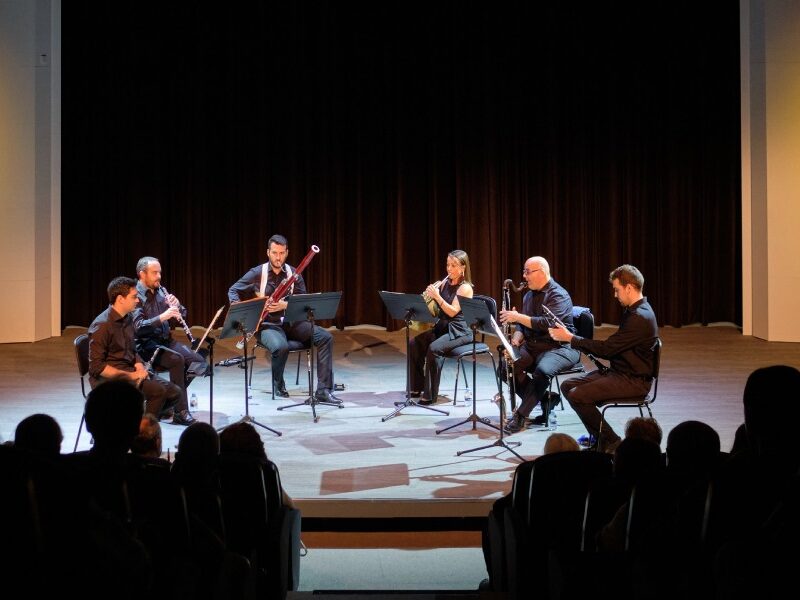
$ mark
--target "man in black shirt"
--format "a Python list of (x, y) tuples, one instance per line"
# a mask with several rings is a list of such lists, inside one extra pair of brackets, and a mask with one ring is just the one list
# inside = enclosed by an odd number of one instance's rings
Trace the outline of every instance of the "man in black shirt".
[[(597, 438), (602, 418), (598, 405), (608, 400), (641, 397), (646, 395), (650, 389), (655, 358), (653, 349), (658, 336), (658, 327), (654, 312), (643, 293), (644, 277), (636, 267), (625, 264), (612, 271), (609, 277), (616, 298), (625, 308), (618, 331), (604, 341), (584, 339), (561, 327), (551, 328), (548, 333), (556, 340), (569, 343), (573, 348), (598, 357), (610, 360), (610, 368), (604, 371), (597, 370), (583, 376), (565, 381), (561, 386), (562, 393), (576, 412), (591, 435)], [(599, 448), (612, 453), (621, 439), (605, 421), (602, 428), (602, 439), (598, 440)]]
[(174, 407), (173, 424), (190, 425), (194, 420), (188, 409), (185, 391), (175, 385), (156, 378), (151, 380), (141, 358), (136, 352), (133, 321), (130, 315), (139, 303), (135, 280), (127, 277), (117, 277), (111, 281), (108, 287), (109, 307), (98, 316), (89, 327), (89, 367), (90, 383), (93, 388), (103, 382), (111, 379), (124, 380), (141, 389), (146, 399), (146, 411), (158, 417), (166, 410)]
[[(523, 273), (529, 289), (523, 297), (522, 312), (510, 310), (500, 312), (500, 319), (503, 324), (514, 323), (517, 327), (510, 343), (520, 348), (521, 358), (514, 364), (515, 374), (515, 388), (522, 401), (521, 405), (513, 414), (507, 428), (508, 433), (515, 433), (526, 428), (526, 420), (535, 406), (543, 397), (554, 374), (561, 370), (576, 365), (580, 358), (579, 352), (565, 344), (553, 340), (548, 333), (549, 322), (542, 307), (546, 305), (567, 327), (572, 328), (572, 301), (567, 291), (551, 278), (549, 264), (544, 258), (536, 256), (527, 259)], [(534, 420), (534, 424), (543, 424), (544, 411), (538, 422)], [(527, 376), (530, 371), (532, 378)]]
[(165, 292), (165, 288), (161, 287), (161, 265), (157, 258), (147, 256), (140, 259), (137, 264), (138, 281), (136, 287), (140, 305), (133, 313), (137, 352), (145, 360), (150, 360), (157, 348), (161, 348), (154, 366), (169, 371), (170, 381), (184, 391), (195, 376), (203, 376), (207, 371), (206, 357), (172, 338), (170, 323), (182, 319), (184, 324), (188, 312), (176, 297)]
[[(329, 332), (316, 325), (312, 328), (308, 321), (301, 321), (289, 324), (284, 322), (284, 315), (287, 305), (285, 297), (269, 305), (267, 318), (263, 323), (259, 334), (261, 342), (271, 353), (272, 361), (271, 366), (275, 395), (281, 397), (289, 397), (284, 380), (284, 371), (288, 356), (288, 339), (305, 343), (311, 338), (317, 349), (317, 388), (315, 394), (317, 400), (329, 402), (341, 402), (333, 393), (332, 353), (333, 339)], [(294, 274), (294, 269), (285, 262), (288, 256), (288, 241), (284, 236), (275, 234), (268, 241), (268, 262), (250, 269), (244, 276), (229, 288), (228, 295), (230, 302), (237, 302), (259, 297), (270, 296), (282, 281)], [(298, 275), (289, 293), (303, 294), (307, 293), (303, 275)]]

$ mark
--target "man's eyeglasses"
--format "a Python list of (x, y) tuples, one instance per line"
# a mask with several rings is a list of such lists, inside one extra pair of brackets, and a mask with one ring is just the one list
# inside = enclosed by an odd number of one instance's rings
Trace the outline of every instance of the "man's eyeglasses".
[(535, 269), (533, 270), (523, 269), (522, 273), (525, 276), (529, 274), (532, 274), (538, 271), (542, 271), (542, 269)]

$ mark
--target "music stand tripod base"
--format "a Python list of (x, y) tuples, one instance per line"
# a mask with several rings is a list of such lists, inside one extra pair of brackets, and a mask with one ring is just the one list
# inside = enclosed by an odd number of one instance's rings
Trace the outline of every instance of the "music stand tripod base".
[(400, 414), (403, 409), (410, 407), (418, 407), (449, 416), (449, 412), (434, 407), (421, 404), (417, 402), (411, 397), (410, 388), (410, 331), (411, 321), (416, 320), (432, 323), (434, 320), (426, 304), (421, 295), (384, 291), (379, 291), (380, 296), (392, 317), (405, 322), (406, 358), (406, 377), (405, 400), (399, 403), (395, 403), (396, 409), (381, 419), (382, 423)]
[(249, 403), (250, 395), (249, 391), (248, 364), (250, 357), (248, 357), (246, 333), (257, 330), (260, 324), (259, 320), (266, 303), (266, 298), (256, 298), (254, 299), (231, 304), (228, 311), (219, 339), (226, 339), (230, 337), (241, 336), (244, 342), (243, 347), (245, 414), (236, 423), (246, 422), (264, 428), (278, 436), (282, 436), (282, 433), (255, 420), (249, 414)]
[(319, 416), (316, 411), (316, 405), (322, 405), (335, 406), (341, 409), (345, 407), (342, 401), (333, 401), (321, 400), (317, 398), (312, 388), (314, 377), (314, 367), (316, 360), (316, 347), (313, 343), (313, 335), (315, 324), (315, 319), (331, 319), (335, 318), (342, 292), (329, 292), (325, 293), (292, 295), (287, 298), (287, 306), (284, 319), (289, 323), (306, 320), (311, 323), (311, 351), (310, 368), (308, 372), (308, 389), (312, 391), (310, 396), (302, 402), (278, 407), (278, 411), (299, 406), (311, 406), (313, 423), (319, 422)]

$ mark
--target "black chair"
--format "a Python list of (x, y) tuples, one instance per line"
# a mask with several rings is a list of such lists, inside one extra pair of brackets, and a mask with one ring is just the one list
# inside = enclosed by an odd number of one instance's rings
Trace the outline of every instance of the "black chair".
[(554, 555), (578, 552), (584, 547), (584, 526), (587, 499), (592, 489), (609, 481), (612, 475), (612, 456), (603, 453), (575, 451), (544, 455), (534, 461), (521, 465), (512, 490), (511, 507), (506, 510), (504, 521), (504, 534), (507, 586), (509, 598), (532, 597), (539, 593), (544, 597), (550, 597), (549, 561)]
[[(297, 353), (296, 385), (299, 385), (299, 376), (302, 356), (302, 352), (306, 352), (306, 361), (308, 381), (308, 396), (310, 397), (313, 392), (313, 383), (311, 379), (312, 368), (311, 367), (311, 340), (305, 343), (292, 340), (288, 340), (289, 354)], [(259, 340), (254, 347), (264, 349), (268, 357), (272, 356), (270, 352)], [(249, 372), (248, 388), (251, 386), (253, 370), (252, 367)], [(275, 397), (274, 380), (273, 379), (271, 394), (273, 400)]]
[(597, 406), (602, 406), (600, 427), (598, 433), (598, 440), (601, 439), (603, 424), (605, 421), (605, 412), (610, 408), (638, 408), (640, 416), (644, 416), (643, 408), (647, 410), (648, 416), (652, 418), (651, 406), (656, 400), (661, 357), (662, 341), (657, 337), (652, 347), (653, 357), (653, 370), (651, 374), (652, 379), (650, 391), (645, 395), (640, 397), (626, 398), (614, 400), (608, 400), (601, 403)]
[[(74, 339), (74, 346), (76, 361), (80, 378), (81, 390), (85, 403), (87, 396), (85, 379), (89, 369), (89, 338), (88, 334), (81, 334)], [(73, 451), (76, 452), (81, 434), (85, 421), (85, 412), (82, 412), (79, 428), (76, 438)]]
[[(456, 404), (458, 388), (459, 373), (463, 371), (464, 375), (465, 386), (467, 386), (465, 368), (463, 364), (463, 360), (473, 356), (473, 342), (456, 347), (447, 353), (439, 354), (446, 359), (457, 359), (457, 366), (453, 400), (453, 405)], [(492, 361), (492, 372), (496, 374), (497, 369), (491, 349), (485, 342), (485, 336), (482, 332), (480, 340), (474, 344), (475, 356), (488, 355)], [(483, 300), (486, 304), (491, 315), (497, 320), (497, 304), (494, 298), (482, 295), (475, 295), (473, 298)]]
[[(573, 306), (572, 312), (573, 322), (580, 337), (587, 339), (593, 339), (594, 333), (594, 318), (590, 309), (585, 307), (577, 306)], [(563, 401), (560, 392), (560, 384), (559, 377), (574, 375), (580, 375), (586, 372), (583, 364), (579, 361), (576, 365), (564, 369), (555, 374), (550, 381), (549, 390), (551, 399), (556, 398), (556, 404), (561, 405), (561, 410), (564, 410)], [(550, 407), (554, 409), (555, 405)]]

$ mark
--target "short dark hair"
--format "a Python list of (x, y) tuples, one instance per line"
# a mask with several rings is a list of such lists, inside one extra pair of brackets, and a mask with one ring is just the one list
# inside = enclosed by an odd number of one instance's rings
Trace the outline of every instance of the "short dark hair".
[(160, 262), (159, 259), (151, 256), (146, 256), (139, 259), (136, 266), (136, 274), (138, 278), (139, 273), (148, 269), (149, 263), (154, 262)]
[(631, 285), (638, 290), (641, 291), (644, 285), (644, 278), (639, 269), (632, 265), (625, 264), (618, 267), (611, 272), (609, 276), (609, 282), (613, 282), (614, 279), (618, 279), (621, 285)]
[(127, 451), (130, 447), (131, 442), (138, 433), (141, 419), (144, 412), (144, 396), (135, 386), (125, 380), (117, 379), (103, 382), (92, 390), (88, 395), (85, 407), (85, 420), (87, 429), (95, 439), (95, 449), (99, 446), (107, 447), (112, 446), (119, 450)]
[(267, 246), (268, 246), (268, 251), (273, 243), (284, 246), (288, 247), (288, 242), (287, 238), (282, 235), (278, 234), (274, 234), (269, 238)]
[(109, 303), (114, 304), (117, 296), (127, 296), (131, 288), (136, 286), (136, 280), (129, 277), (122, 276), (112, 279), (107, 288)]

